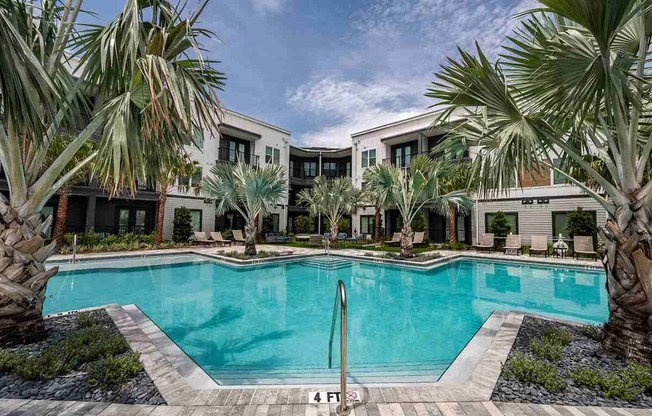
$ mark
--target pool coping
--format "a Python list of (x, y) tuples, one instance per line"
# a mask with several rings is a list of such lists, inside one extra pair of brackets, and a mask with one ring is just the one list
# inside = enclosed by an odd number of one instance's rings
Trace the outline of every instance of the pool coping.
[[(212, 406), (262, 404), (308, 404), (308, 392), (338, 389), (337, 385), (321, 384), (297, 385), (269, 385), (219, 386), (200, 368), (143, 313), (134, 305), (123, 306), (112, 304), (91, 309), (105, 309), (134, 351), (139, 352), (146, 371), (163, 397), (169, 405), (191, 405)], [(525, 315), (519, 312), (494, 312), (486, 321), (446, 371), (439, 382), (431, 383), (384, 383), (380, 385), (349, 384), (350, 388), (360, 391), (364, 403), (463, 401), (489, 400)]]

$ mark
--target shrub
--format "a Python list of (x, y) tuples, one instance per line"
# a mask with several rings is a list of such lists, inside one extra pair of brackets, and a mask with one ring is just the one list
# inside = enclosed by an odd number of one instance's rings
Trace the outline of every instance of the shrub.
[(570, 371), (570, 375), (576, 383), (601, 391), (606, 398), (617, 398), (628, 401), (652, 389), (652, 367), (636, 363), (631, 363), (627, 368), (610, 372), (588, 368), (577, 368)]
[(265, 217), (264, 217), (262, 221), (261, 232), (264, 234), (270, 233), (274, 232), (274, 221), (273, 216), (269, 215)]
[(346, 232), (348, 231), (350, 226), (350, 222), (348, 219), (344, 218), (343, 218), (337, 223), (339, 232)]
[(492, 220), (490, 226), (490, 231), (497, 237), (505, 237), (512, 231), (511, 226), (507, 220), (506, 216), (505, 216), (503, 211), (497, 211)]
[(56, 348), (48, 348), (39, 355), (32, 357), (28, 357), (24, 356), (17, 360), (14, 369), (14, 373), (21, 378), (29, 380), (46, 379), (50, 379), (67, 373), (71, 371), (73, 367), (73, 363), (65, 354), (61, 354)]
[(99, 361), (90, 368), (88, 372), (88, 380), (91, 385), (110, 386), (117, 384), (121, 384), (133, 377), (143, 370), (143, 365), (139, 359), (139, 354), (135, 353), (129, 353), (129, 354), (117, 357), (113, 357), (105, 358)]
[(21, 361), (30, 358), (25, 354), (17, 353), (12, 351), (0, 350), (0, 372), (4, 373), (8, 373), (12, 372)]
[(575, 235), (586, 236), (592, 236), (594, 245), (597, 243), (597, 226), (596, 221), (592, 213), (584, 211), (580, 206), (577, 209), (569, 213), (566, 228), (566, 232), (572, 239)]
[(570, 344), (572, 340), (572, 334), (568, 330), (564, 329), (555, 328), (551, 328), (545, 330), (542, 335), (542, 341), (557, 345), (564, 347)]
[(555, 392), (564, 391), (566, 388), (565, 380), (561, 377), (558, 370), (553, 366), (547, 362), (528, 357), (521, 354), (512, 357), (506, 362), (503, 373), (507, 378), (514, 378), (522, 382), (528, 382), (538, 384), (544, 387), (550, 392)]
[(533, 340), (530, 344), (530, 348), (533, 354), (537, 357), (541, 359), (552, 361), (560, 361), (562, 358), (563, 346), (555, 343), (548, 342), (542, 339), (543, 340)]
[(61, 342), (60, 349), (62, 354), (68, 357), (75, 363), (83, 363), (90, 362), (102, 357), (112, 356), (126, 352), (129, 348), (128, 343), (121, 335), (109, 333), (105, 328), (98, 326), (95, 326), (85, 329), (68, 337)]
[(81, 312), (76, 315), (76, 322), (79, 328), (88, 328), (97, 325), (97, 320), (93, 312)]
[(193, 231), (192, 224), (192, 218), (191, 213), (189, 209), (185, 207), (180, 207), (175, 210), (173, 225), (173, 242), (188, 242), (191, 236)]
[(422, 212), (420, 211), (418, 212), (417, 212), (412, 221), (412, 222), (411, 226), (414, 232), (423, 232), (425, 229), (425, 218)]
[(294, 219), (293, 227), (295, 234), (301, 234), (308, 233), (312, 231), (313, 221), (309, 216), (299, 216)]
[(578, 384), (584, 385), (590, 388), (599, 388), (602, 384), (604, 376), (600, 371), (590, 368), (581, 368), (572, 369), (569, 373), (570, 377)]

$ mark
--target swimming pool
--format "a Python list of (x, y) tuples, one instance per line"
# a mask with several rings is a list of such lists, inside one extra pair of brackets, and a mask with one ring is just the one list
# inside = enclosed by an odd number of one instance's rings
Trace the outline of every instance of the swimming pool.
[[(350, 376), (355, 382), (415, 381), (436, 381), (493, 311), (519, 310), (587, 322), (603, 322), (607, 316), (604, 272), (590, 269), (556, 268), (513, 262), (496, 262), (462, 259), (429, 270), (337, 258), (331, 260), (321, 257), (250, 267), (232, 267), (197, 256), (186, 256), (179, 264), (147, 265), (148, 260), (138, 260), (140, 267), (118, 268), (100, 264), (89, 269), (61, 272), (48, 283), (45, 313), (52, 313), (112, 303), (135, 304), (219, 384), (287, 384), (335, 381), (338, 368), (327, 369), (328, 343), (337, 279), (343, 280), (347, 288), (349, 311), (348, 359)], [(339, 362), (337, 343), (334, 352), (334, 364)]]

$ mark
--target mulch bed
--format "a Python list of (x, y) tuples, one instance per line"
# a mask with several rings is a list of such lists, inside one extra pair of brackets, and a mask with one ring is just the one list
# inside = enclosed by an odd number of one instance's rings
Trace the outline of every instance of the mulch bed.
[[(6, 374), (0, 373), (0, 398), (33, 399), (108, 402), (126, 404), (147, 404), (154, 405), (167, 404), (144, 369), (124, 384), (109, 388), (104, 388), (92, 385), (88, 382), (85, 370), (89, 364), (85, 364), (65, 375), (47, 380), (25, 380), (13, 374)], [(76, 320), (76, 313), (45, 319), (47, 337), (40, 341), (27, 344), (10, 344), (0, 345), (0, 348), (8, 350), (36, 355), (49, 346), (64, 338), (69, 334), (79, 330)], [(97, 323), (111, 333), (121, 336), (119, 330), (104, 309), (93, 312)]]
[(582, 327), (533, 317), (526, 315), (511, 351), (509, 357), (519, 354), (533, 357), (530, 347), (531, 341), (540, 337), (546, 330), (552, 328), (565, 329), (572, 333), (573, 337), (572, 341), (564, 350), (562, 360), (555, 364), (566, 381), (567, 386), (564, 392), (550, 392), (538, 384), (524, 382), (501, 375), (493, 392), (491, 399), (495, 401), (510, 402), (522, 402), (546, 404), (623, 407), (652, 407), (652, 397), (645, 394), (640, 395), (630, 401), (614, 398), (604, 398), (599, 390), (595, 390), (582, 385), (577, 385), (569, 375), (571, 368), (584, 367), (609, 371), (624, 369), (628, 363), (622, 358), (611, 355), (602, 350), (599, 341), (588, 337)]

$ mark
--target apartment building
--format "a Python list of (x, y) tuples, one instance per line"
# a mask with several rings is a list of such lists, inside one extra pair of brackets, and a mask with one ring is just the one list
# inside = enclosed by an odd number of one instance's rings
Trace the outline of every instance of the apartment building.
[[(308, 190), (312, 188), (315, 176), (325, 176), (329, 178), (346, 177), (350, 178), (352, 174), (351, 148), (298, 147), (290, 145), (290, 152), (288, 169), (289, 181), (289, 201), (287, 227), (287, 232), (294, 232), (294, 220), (299, 216), (309, 215), (307, 208), (298, 204), (297, 195), (304, 190)], [(328, 228), (323, 219), (319, 216), (313, 219), (313, 227), (311, 231), (319, 233), (325, 232)], [(350, 234), (352, 227), (348, 230), (342, 230)]]
[[(225, 110), (224, 118), (221, 124), (218, 137), (199, 143), (199, 148), (193, 146), (188, 148), (189, 153), (199, 166), (192, 178), (179, 178), (180, 181), (196, 183), (206, 176), (215, 165), (221, 163), (235, 163), (238, 159), (255, 166), (262, 166), (270, 164), (289, 166), (290, 144), (290, 132), (284, 129), (231, 110)], [(192, 192), (180, 193), (176, 185), (167, 190), (169, 195), (165, 209), (164, 238), (171, 239), (173, 231), (173, 221), (175, 209), (183, 206), (191, 210), (195, 231), (216, 231), (244, 228), (244, 219), (234, 210), (218, 216), (215, 209), (215, 200), (204, 195), (196, 195)], [(288, 208), (288, 201), (286, 197), (271, 212), (274, 232), (287, 230)]]
[[(457, 240), (469, 244), (476, 241), (479, 234), (488, 232), (492, 217), (498, 211), (504, 211), (514, 233), (522, 234), (524, 244), (529, 244), (531, 234), (544, 234), (556, 239), (561, 233), (564, 237), (568, 213), (579, 206), (593, 214), (598, 225), (606, 221), (606, 211), (577, 186), (566, 183), (562, 176), (548, 169), (540, 172), (515, 172), (514, 187), (486, 198), (478, 197), (470, 215), (457, 217)], [(442, 140), (444, 131), (429, 128), (437, 117), (437, 112), (429, 112), (420, 115), (352, 134), (353, 181), (356, 186), (362, 187), (364, 169), (379, 163), (386, 163), (401, 167), (408, 167), (413, 156), (421, 153), (430, 154), (432, 149)], [(425, 218), (427, 238), (433, 242), (446, 242), (451, 231), (447, 220), (426, 208), (423, 213)], [(360, 232), (372, 233), (374, 207), (364, 207), (354, 216), (353, 222), (359, 225)], [(384, 233), (389, 234), (398, 230), (398, 211), (385, 209), (382, 213)], [(462, 156), (472, 158), (477, 150), (472, 148), (469, 153)]]

